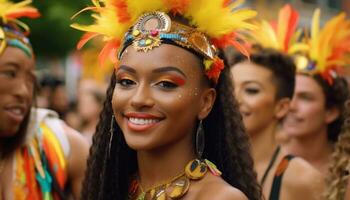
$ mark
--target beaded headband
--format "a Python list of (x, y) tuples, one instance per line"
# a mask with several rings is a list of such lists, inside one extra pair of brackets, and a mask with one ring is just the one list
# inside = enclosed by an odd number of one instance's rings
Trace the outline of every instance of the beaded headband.
[(29, 27), (22, 22), (18, 20), (18, 18), (25, 17), (32, 18), (36, 18), (40, 16), (39, 10), (27, 5), (31, 4), (31, 0), (25, 0), (21, 2), (15, 3), (10, 2), (6, 0), (3, 0), (0, 5), (0, 54), (5, 50), (6, 46), (12, 46), (21, 49), (24, 53), (30, 57), (34, 56), (33, 55), (33, 51), (30, 43), (28, 38), (26, 37), (29, 33)]
[(143, 15), (138, 19), (136, 23), (131, 30), (127, 32), (118, 57), (119, 60), (126, 47), (132, 44), (136, 50), (146, 52), (154, 48), (159, 46), (163, 43), (172, 43), (176, 45), (195, 52), (204, 57), (203, 62), (207, 76), (214, 78), (220, 76), (217, 74), (209, 74), (214, 71), (218, 73), (223, 69), (224, 65), (221, 59), (217, 56), (218, 52), (214, 45), (213, 46), (206, 35), (189, 26), (184, 25), (171, 20), (167, 14), (163, 12), (151, 12)]

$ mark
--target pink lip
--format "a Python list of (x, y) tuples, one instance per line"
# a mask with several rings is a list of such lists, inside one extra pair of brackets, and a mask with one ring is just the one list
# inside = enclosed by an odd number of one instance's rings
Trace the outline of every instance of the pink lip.
[[(151, 114), (145, 113), (128, 113), (124, 115), (126, 116), (125, 117), (128, 128), (132, 131), (139, 132), (143, 132), (148, 130), (159, 124), (159, 123), (163, 118)], [(136, 118), (144, 120), (157, 120), (159, 121), (155, 122), (147, 124), (137, 124), (130, 121), (130, 118)]]

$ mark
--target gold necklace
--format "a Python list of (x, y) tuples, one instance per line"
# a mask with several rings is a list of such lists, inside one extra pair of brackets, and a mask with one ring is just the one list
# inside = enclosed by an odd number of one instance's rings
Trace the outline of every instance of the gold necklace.
[[(165, 182), (152, 187), (150, 189), (144, 190), (138, 180), (134, 179), (131, 183), (129, 190), (129, 199), (142, 200), (159, 200), (174, 199), (178, 199), (184, 196), (188, 192), (190, 185), (190, 180), (200, 180), (207, 173), (208, 169), (215, 175), (221, 176), (221, 172), (218, 170), (214, 164), (207, 160), (194, 159), (189, 162), (186, 166), (183, 172), (176, 176)], [(137, 191), (142, 191), (138, 196)]]

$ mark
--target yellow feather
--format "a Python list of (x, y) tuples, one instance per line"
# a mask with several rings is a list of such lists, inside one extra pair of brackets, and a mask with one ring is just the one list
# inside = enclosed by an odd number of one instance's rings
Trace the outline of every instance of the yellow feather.
[[(256, 16), (256, 12), (251, 10), (231, 11), (231, 7), (224, 8), (222, 5), (224, 0), (192, 0), (189, 4), (187, 11), (185, 12), (185, 16), (190, 19), (192, 24), (197, 27), (201, 31), (205, 33), (211, 37), (216, 38), (226, 34), (230, 33), (236, 29), (241, 29), (239, 28), (248, 29), (254, 29), (255, 27), (245, 21), (248, 19), (250, 19)], [(216, 13), (215, 17), (207, 13)]]
[(313, 15), (311, 29), (311, 46), (314, 47), (310, 49), (310, 57), (313, 58), (317, 58), (319, 48), (317, 47), (319, 35), (319, 31), (320, 17), (320, 9), (316, 9)]
[(128, 8), (128, 10), (132, 17), (132, 21), (135, 21), (141, 15), (146, 12), (157, 11), (166, 11), (166, 7), (164, 3), (164, 0), (127, 0)]
[(304, 43), (296, 43), (292, 45), (288, 50), (288, 54), (292, 55), (298, 53), (304, 53), (309, 51), (310, 50), (310, 46)]

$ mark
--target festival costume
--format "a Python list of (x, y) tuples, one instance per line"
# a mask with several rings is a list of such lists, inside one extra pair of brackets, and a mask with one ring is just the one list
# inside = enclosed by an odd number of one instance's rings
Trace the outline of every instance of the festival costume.
[(63, 122), (59, 120), (57, 113), (44, 109), (37, 109), (33, 108), (31, 114), (31, 118), (24, 144), (15, 151), (14, 163), (13, 192), (13, 200), (53, 200), (64, 199), (64, 191), (67, 180), (67, 159), (69, 155), (70, 147), (63, 126)]
[[(71, 24), (73, 28), (86, 32), (76, 47), (79, 49), (91, 39), (101, 36), (106, 43), (99, 55), (99, 60), (101, 64), (108, 58), (118, 67), (118, 62), (122, 57), (127, 47), (131, 46), (138, 51), (147, 52), (163, 44), (169, 44), (181, 47), (193, 53), (202, 59), (205, 74), (214, 86), (219, 80), (220, 73), (224, 67), (224, 62), (219, 56), (219, 48), (224, 48), (228, 46), (233, 46), (248, 57), (250, 55), (240, 41), (245, 41), (237, 31), (254, 29), (254, 25), (246, 21), (254, 17), (257, 12), (247, 9), (238, 9), (243, 1), (232, 2), (228, 0), (109, 0), (100, 1), (93, 0), (94, 6), (88, 7), (76, 14), (86, 11), (93, 11), (92, 17), (96, 20), (92, 25)], [(140, 200), (148, 199), (153, 200), (180, 199), (189, 191), (190, 181), (203, 177), (208, 169), (216, 175), (220, 175), (219, 171), (210, 169), (216, 169), (215, 165), (200, 158), (204, 148), (201, 141), (205, 141), (201, 121), (197, 130), (196, 149), (198, 158), (190, 162), (182, 173), (167, 182), (145, 190), (137, 182), (137, 176), (130, 186), (129, 198)], [(189, 25), (180, 23), (184, 18)], [(113, 130), (114, 117), (112, 117), (111, 126)], [(110, 139), (109, 148), (110, 149), (112, 139)], [(111, 138), (113, 137), (113, 131), (111, 131)]]

